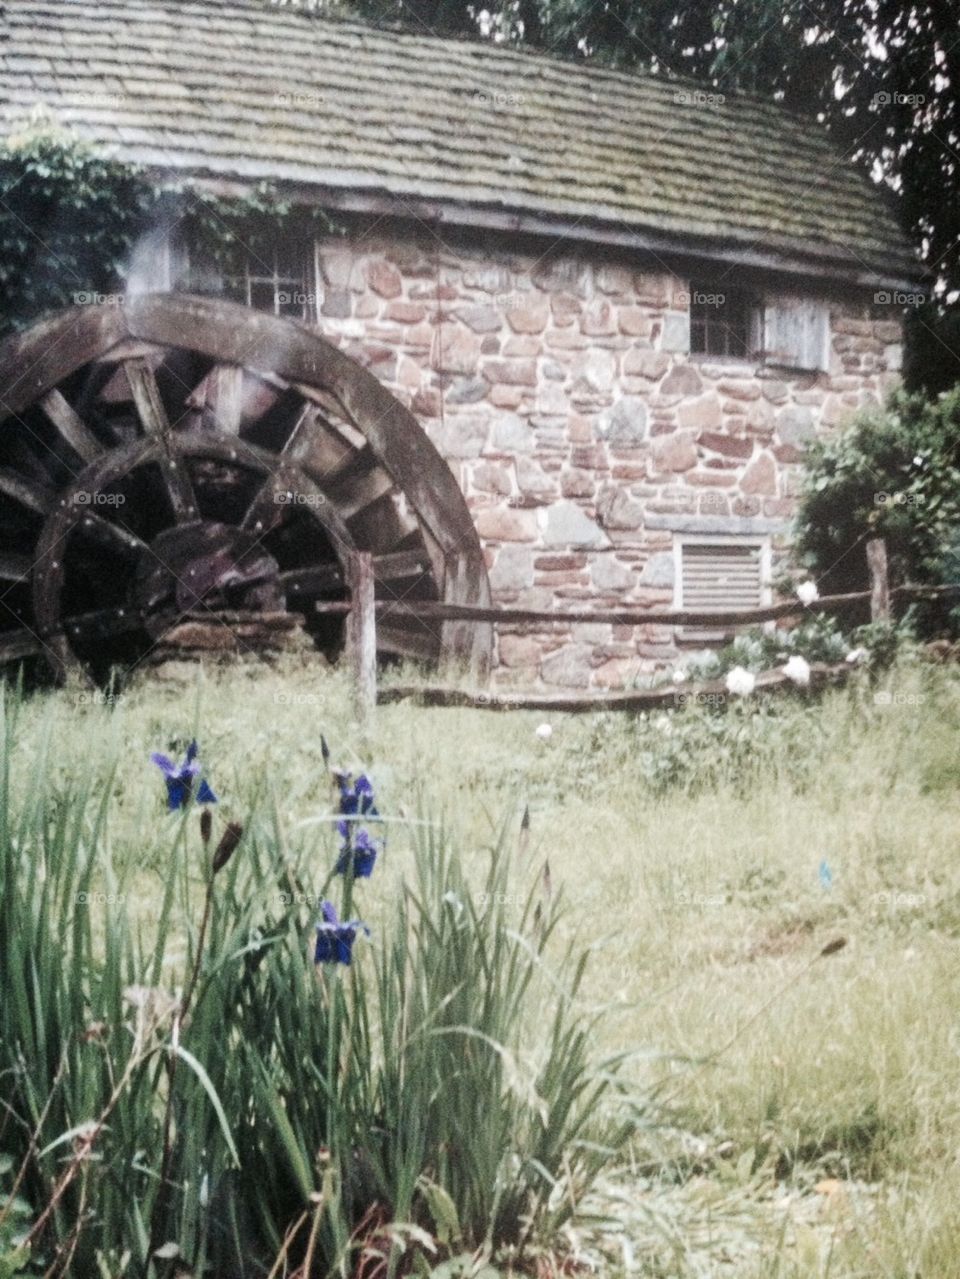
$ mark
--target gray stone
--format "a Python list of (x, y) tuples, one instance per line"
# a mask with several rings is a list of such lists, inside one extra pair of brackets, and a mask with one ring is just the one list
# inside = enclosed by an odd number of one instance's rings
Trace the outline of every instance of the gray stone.
[(814, 417), (810, 408), (803, 406), (793, 406), (781, 410), (777, 416), (777, 430), (782, 443), (801, 450), (815, 437)]
[(484, 399), (489, 389), (488, 384), (485, 379), (478, 377), (459, 379), (453, 383), (445, 393), (445, 402), (450, 405), (474, 403)]
[(627, 589), (633, 584), (633, 573), (629, 568), (621, 563), (613, 555), (606, 554), (593, 557), (590, 564), (590, 574), (592, 583), (600, 591), (618, 591)]
[(609, 539), (596, 522), (585, 514), (583, 510), (572, 501), (561, 500), (543, 511), (542, 539), (545, 546), (584, 547), (597, 547), (609, 545)]
[(603, 487), (597, 499), (597, 509), (600, 520), (604, 528), (622, 530), (634, 530), (640, 528), (644, 522), (644, 505), (632, 497), (627, 489), (615, 484), (608, 484)]
[(566, 687), (585, 687), (589, 682), (592, 647), (585, 644), (571, 644), (546, 657), (541, 663), (540, 674), (545, 683)]
[(455, 314), (464, 323), (476, 333), (492, 333), (501, 329), (503, 322), (503, 315), (492, 306), (477, 305), (459, 309)]
[(692, 364), (682, 363), (674, 366), (660, 386), (661, 393), (665, 395), (699, 395), (703, 389), (703, 383), (699, 372)]
[(641, 398), (636, 396), (624, 396), (601, 417), (600, 433), (612, 446), (622, 448), (633, 448), (638, 446), (645, 440), (647, 433), (647, 406)]
[(499, 549), (493, 566), (489, 573), (490, 586), (493, 591), (513, 592), (531, 587), (534, 581), (533, 550), (527, 547), (516, 545), (504, 545)]
[(518, 487), (522, 493), (537, 495), (555, 494), (557, 490), (557, 479), (545, 473), (540, 465), (529, 457), (523, 456), (517, 459), (516, 468)]
[(663, 324), (660, 345), (660, 350), (675, 352), (689, 352), (690, 346), (689, 315), (685, 312), (666, 312), (663, 317)]
[(332, 318), (348, 318), (351, 313), (351, 295), (346, 290), (332, 289), (326, 289), (321, 307), (321, 315)]
[(640, 585), (665, 589), (673, 587), (675, 578), (675, 563), (673, 554), (668, 551), (654, 553), (648, 558), (640, 576)]
[(527, 423), (516, 414), (507, 412), (499, 415), (494, 421), (491, 438), (491, 446), (495, 451), (508, 453), (528, 452), (533, 449), (535, 442), (533, 431)]
[(483, 450), (487, 437), (488, 423), (486, 418), (481, 416), (450, 415), (442, 425), (431, 426), (429, 433), (439, 452), (447, 459), (462, 459), (478, 457)]
[(643, 524), (649, 529), (684, 533), (710, 535), (715, 534), (757, 536), (788, 533), (791, 524), (788, 520), (769, 517), (736, 517), (717, 515), (695, 515), (647, 513)]

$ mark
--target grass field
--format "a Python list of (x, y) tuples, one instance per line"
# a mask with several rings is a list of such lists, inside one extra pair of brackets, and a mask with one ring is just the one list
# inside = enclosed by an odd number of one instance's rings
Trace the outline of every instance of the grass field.
[[(940, 668), (906, 666), (810, 705), (800, 697), (777, 711), (730, 705), (719, 735), (699, 711), (640, 718), (381, 707), (366, 738), (352, 719), (347, 688), (336, 676), (299, 668), (199, 676), (193, 685), (140, 684), (109, 705), (69, 690), (31, 697), (18, 707), (11, 789), (27, 796), (38, 767), (52, 768), (51, 783), (87, 779), (111, 790), (110, 860), (133, 867), (123, 906), (148, 932), (159, 911), (170, 830), (149, 752), (196, 735), (224, 817), (246, 820), (251, 809), (274, 810), (283, 830), (330, 858), (329, 793), (321, 752), (321, 732), (339, 763), (369, 768), (391, 825), (377, 898), (385, 904), (408, 870), (411, 822), (444, 821), (471, 874), (482, 850), (508, 822), (519, 893), (548, 858), (552, 883), (570, 903), (563, 928), (594, 950), (582, 1002), (603, 1010), (597, 1049), (632, 1051), (628, 1072), (650, 1104), (627, 1160), (584, 1207), (611, 1219), (575, 1225), (574, 1244), (607, 1275), (934, 1279), (960, 1278), (960, 858), (960, 678)], [(184, 941), (176, 929), (167, 949), (168, 983), (183, 975)], [(841, 936), (846, 948), (822, 958), (821, 948)], [(529, 809), (529, 837), (519, 833), (523, 810)], [(377, 906), (365, 913), (376, 935)]]

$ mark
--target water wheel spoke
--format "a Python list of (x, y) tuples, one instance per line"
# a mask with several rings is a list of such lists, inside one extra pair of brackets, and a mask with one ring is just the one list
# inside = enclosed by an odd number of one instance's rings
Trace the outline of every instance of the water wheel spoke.
[(91, 512), (85, 514), (76, 527), (80, 531), (105, 548), (118, 553), (128, 559), (138, 559), (147, 549), (147, 544), (135, 534), (124, 526), (115, 523), (96, 513)]
[(22, 628), (6, 632), (0, 632), (0, 663), (14, 661), (39, 654), (44, 651), (44, 645), (41, 639), (32, 631), (26, 628)]
[(9, 468), (0, 468), (0, 492), (31, 512), (40, 515), (47, 515), (53, 507), (56, 500), (53, 491), (45, 486), (26, 478), (19, 473)]
[(57, 388), (54, 388), (40, 399), (39, 404), (45, 415), (55, 428), (65, 442), (84, 463), (91, 464), (104, 450), (96, 437)]
[(72, 615), (64, 620), (62, 629), (71, 644), (79, 641), (91, 642), (142, 629), (142, 618), (138, 609), (125, 606), (113, 606)]
[(293, 503), (284, 499), (292, 499), (299, 487), (299, 477), (281, 467), (275, 472), (267, 476), (256, 491), (247, 508), (241, 521), (241, 528), (257, 532), (267, 532), (282, 521), (285, 511)]
[(153, 369), (147, 359), (127, 359), (123, 365), (145, 434), (155, 438), (162, 444), (164, 455), (161, 465), (163, 481), (177, 523), (184, 523), (197, 519), (197, 504), (192, 484), (185, 464), (172, 447), (172, 433)]
[[(313, 566), (289, 570), (280, 574), (280, 581), (286, 592), (288, 600), (303, 601), (321, 597), (344, 586), (344, 576), (339, 564), (326, 563)], [(393, 583), (421, 576), (431, 581), (429, 558), (422, 548), (382, 554), (373, 558), (375, 584), (388, 586)]]
[(32, 561), (29, 556), (13, 552), (0, 552), (0, 580), (13, 583), (28, 580), (32, 570)]

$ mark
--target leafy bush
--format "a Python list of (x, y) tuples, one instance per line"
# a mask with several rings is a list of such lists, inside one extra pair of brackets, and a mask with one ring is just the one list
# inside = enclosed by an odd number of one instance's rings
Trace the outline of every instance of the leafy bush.
[[(932, 584), (955, 581), (960, 562), (960, 388), (933, 401), (901, 392), (894, 394), (885, 408), (862, 411), (848, 429), (818, 441), (809, 449), (797, 523), (797, 552), (804, 563), (815, 571), (822, 593), (862, 590), (866, 577), (863, 546), (868, 537), (881, 536), (886, 540), (893, 581)], [(920, 630), (927, 632), (945, 624), (949, 609), (925, 605), (917, 613)]]
[[(489, 851), (483, 882), (471, 884), (447, 834), (426, 820), (395, 899), (377, 906), (372, 888), (364, 904), (376, 914), (372, 942), (347, 965), (343, 951), (312, 942), (318, 907), (334, 877), (308, 847), (288, 841), (276, 820), (253, 814), (243, 831), (229, 823), (213, 853), (212, 814), (191, 800), (170, 816), (171, 842), (154, 919), (134, 921), (123, 906), (137, 868), (110, 856), (111, 779), (53, 787), (41, 760), (32, 790), (14, 811), (8, 786), (15, 717), (9, 716), (0, 779), (0, 1063), (4, 1102), (0, 1140), (35, 1216), (27, 1231), (36, 1272), (83, 1276), (206, 1274), (232, 1279), (267, 1274), (278, 1258), (305, 1275), (425, 1274), (464, 1253), (495, 1264), (551, 1239), (599, 1170), (627, 1140), (633, 1122), (616, 1101), (615, 1066), (592, 1060), (593, 1025), (575, 1007), (587, 957), (564, 951), (548, 969), (547, 954), (563, 909), (542, 876), (518, 897), (503, 838)], [(341, 915), (348, 921), (362, 882), (352, 874), (358, 831), (344, 830)], [(181, 767), (164, 762), (172, 808), (199, 777), (190, 753)], [(180, 952), (176, 919), (197, 920)]]

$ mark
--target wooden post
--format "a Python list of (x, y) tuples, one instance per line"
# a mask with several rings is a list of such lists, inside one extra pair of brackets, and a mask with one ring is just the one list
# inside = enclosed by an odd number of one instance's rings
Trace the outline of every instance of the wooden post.
[(349, 619), (348, 645), (353, 666), (355, 703), (358, 719), (366, 721), (376, 706), (377, 694), (377, 655), (375, 590), (373, 558), (370, 552), (357, 552), (354, 569), (352, 603)]
[(871, 586), (871, 622), (889, 622), (891, 618), (890, 594), (886, 542), (881, 538), (873, 538), (866, 543), (866, 550)]

